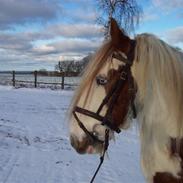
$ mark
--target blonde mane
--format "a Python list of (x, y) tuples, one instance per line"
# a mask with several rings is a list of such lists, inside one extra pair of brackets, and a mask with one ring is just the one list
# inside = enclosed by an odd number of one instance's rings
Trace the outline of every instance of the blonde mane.
[(183, 53), (178, 51), (174, 48), (164, 42), (153, 35), (147, 34), (142, 34), (136, 37), (137, 43), (135, 53), (135, 58), (133, 67), (132, 71), (136, 82), (138, 87), (138, 99), (140, 103), (144, 105), (144, 109), (145, 108), (152, 104), (150, 103), (154, 100), (158, 101), (157, 108), (159, 107), (161, 111), (163, 111), (164, 115), (167, 115), (167, 119), (169, 118), (173, 119), (172, 124), (177, 127), (177, 134), (181, 136), (183, 135)]
[[(108, 42), (104, 43), (101, 47), (96, 53), (91, 60), (87, 66), (82, 76), (82, 79), (78, 88), (75, 94), (71, 103), (71, 108), (70, 113), (72, 112), (73, 108), (78, 102), (80, 98), (81, 97), (84, 90), (88, 87), (88, 94), (90, 91), (90, 89), (93, 81), (99, 71), (102, 67), (108, 60), (112, 54), (114, 50), (114, 48), (112, 45), (112, 43), (110, 39)], [(86, 98), (87, 100), (87, 97)]]

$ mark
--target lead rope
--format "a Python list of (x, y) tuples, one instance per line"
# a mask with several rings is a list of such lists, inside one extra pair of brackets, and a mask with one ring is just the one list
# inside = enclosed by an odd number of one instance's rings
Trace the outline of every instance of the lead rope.
[(92, 178), (90, 182), (91, 183), (93, 183), (97, 174), (98, 173), (100, 169), (102, 164), (103, 164), (104, 158), (109, 145), (109, 129), (106, 129), (105, 134), (104, 148), (103, 151), (102, 156), (100, 158), (100, 162), (95, 172), (95, 173)]

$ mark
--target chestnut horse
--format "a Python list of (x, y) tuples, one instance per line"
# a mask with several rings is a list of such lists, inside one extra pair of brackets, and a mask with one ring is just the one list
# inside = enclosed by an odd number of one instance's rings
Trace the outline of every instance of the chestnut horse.
[(79, 87), (75, 94), (72, 104), (70, 122), (70, 139), (72, 145), (78, 153), (101, 153), (104, 147), (106, 128), (109, 133), (109, 141), (113, 138), (115, 132), (119, 133), (121, 129), (126, 129), (131, 125), (132, 114), (136, 115), (139, 127), (141, 146), (141, 164), (144, 175), (148, 183), (183, 183), (183, 62), (183, 54), (155, 36), (148, 34), (143, 34), (139, 35), (133, 40), (128, 37), (124, 32), (120, 30), (115, 20), (111, 18), (111, 39), (101, 46), (101, 47), (86, 69)]

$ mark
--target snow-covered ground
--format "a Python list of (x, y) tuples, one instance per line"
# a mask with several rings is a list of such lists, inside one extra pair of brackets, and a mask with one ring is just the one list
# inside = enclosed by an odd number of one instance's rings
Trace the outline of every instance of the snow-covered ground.
[[(90, 180), (99, 162), (99, 157), (95, 155), (78, 155), (72, 148), (69, 143), (66, 113), (73, 93), (72, 91), (54, 91), (47, 89), (15, 89), (5, 86), (0, 86), (0, 183), (88, 183)], [(134, 128), (120, 134), (120, 135), (116, 137), (116, 142), (111, 142), (109, 147), (108, 156), (95, 180), (96, 183), (143, 183), (145, 182), (140, 169), (139, 147), (139, 143), (137, 134), (137, 130)]]

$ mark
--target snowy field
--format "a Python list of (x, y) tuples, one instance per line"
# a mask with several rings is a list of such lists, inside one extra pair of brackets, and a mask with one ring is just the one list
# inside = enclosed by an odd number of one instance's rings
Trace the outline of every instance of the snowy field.
[[(70, 145), (68, 137), (67, 122), (66, 114), (73, 91), (54, 91), (47, 89), (15, 89), (5, 86), (0, 86), (0, 183), (89, 183), (99, 161), (99, 157), (92, 155), (79, 155), (74, 151)], [(109, 147), (108, 156), (95, 181), (95, 183), (145, 183), (140, 167), (140, 153), (138, 137), (136, 128), (134, 128), (120, 134), (120, 135), (116, 137), (116, 142), (111, 142)]]

